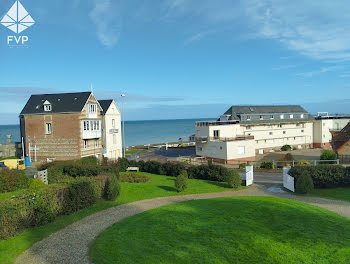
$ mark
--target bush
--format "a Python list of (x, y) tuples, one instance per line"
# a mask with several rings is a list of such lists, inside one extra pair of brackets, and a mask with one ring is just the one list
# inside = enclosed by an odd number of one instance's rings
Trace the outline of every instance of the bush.
[(245, 169), (246, 167), (246, 163), (240, 163), (239, 166), (240, 169)]
[(309, 161), (302, 160), (298, 162), (297, 165), (298, 166), (310, 166), (311, 165)]
[(188, 184), (187, 183), (188, 176), (186, 171), (183, 171), (176, 177), (175, 182), (175, 188), (176, 188), (178, 192), (180, 192), (184, 191), (187, 187)]
[(94, 156), (89, 156), (87, 157), (81, 158), (80, 162), (82, 165), (97, 166), (99, 165), (99, 163), (98, 159)]
[(262, 162), (260, 166), (260, 168), (265, 169), (274, 169), (274, 165), (273, 162), (267, 161), (266, 162)]
[(121, 182), (138, 183), (142, 183), (149, 182), (151, 179), (151, 177), (140, 175), (138, 173), (134, 172), (127, 172), (120, 175), (120, 180)]
[(313, 180), (308, 172), (305, 172), (297, 178), (295, 186), (296, 187), (296, 191), (297, 193), (306, 194), (311, 192), (314, 188)]
[(57, 183), (63, 180), (67, 180), (67, 179), (63, 173), (63, 168), (61, 167), (50, 167), (47, 169), (48, 175), (48, 183), (51, 184)]
[(226, 181), (229, 187), (230, 188), (232, 188), (237, 189), (240, 185), (241, 187), (242, 182), (241, 178), (238, 172), (234, 170), (228, 172), (230, 173), (227, 176)]
[(23, 171), (11, 170), (2, 170), (4, 171), (0, 171), (0, 193), (3, 192), (10, 192), (15, 191), (19, 189), (23, 189), (28, 188), (28, 187), (30, 183), (30, 179)]
[(302, 174), (308, 173), (311, 177), (316, 188), (331, 188), (345, 186), (350, 186), (350, 176), (345, 167), (338, 165), (318, 165), (316, 166), (296, 166), (291, 168), (289, 174), (297, 180)]
[(289, 145), (285, 145), (281, 147), (281, 151), (291, 151), (292, 149), (293, 148)]
[(111, 178), (111, 180), (107, 180), (105, 187), (105, 197), (107, 200), (114, 201), (119, 197), (121, 188), (120, 185), (120, 184), (116, 176), (114, 174)]
[(29, 190), (39, 190), (39, 189), (47, 187), (47, 185), (45, 183), (38, 179), (33, 179), (30, 181)]
[(320, 160), (336, 160), (337, 157), (336, 152), (335, 152), (332, 150), (323, 150), (323, 151), (320, 157)]

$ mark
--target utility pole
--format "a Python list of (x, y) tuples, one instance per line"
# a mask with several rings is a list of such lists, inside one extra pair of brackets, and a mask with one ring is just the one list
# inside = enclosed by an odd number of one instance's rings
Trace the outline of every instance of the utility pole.
[(121, 94), (122, 102), (122, 127), (123, 125), (122, 130), (122, 142), (123, 154), (124, 159), (125, 157), (125, 130), (124, 115), (124, 99), (126, 95), (123, 93)]

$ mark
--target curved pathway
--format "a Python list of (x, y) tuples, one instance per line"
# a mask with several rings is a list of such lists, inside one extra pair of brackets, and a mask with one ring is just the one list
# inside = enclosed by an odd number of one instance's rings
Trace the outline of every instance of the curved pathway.
[(298, 196), (288, 193), (281, 193), (269, 192), (265, 186), (254, 185), (249, 188), (243, 190), (214, 193), (164, 197), (139, 201), (110, 208), (84, 218), (70, 225), (42, 240), (36, 243), (30, 248), (17, 258), (16, 263), (35, 264), (67, 263), (71, 264), (76, 263), (82, 264), (87, 263), (91, 263), (89, 259), (89, 247), (96, 237), (104, 230), (116, 222), (120, 221), (127, 217), (155, 208), (166, 205), (190, 200), (237, 196), (272, 196), (296, 200), (318, 206), (333, 211), (350, 219), (350, 203), (341, 201), (331, 200), (320, 198)]

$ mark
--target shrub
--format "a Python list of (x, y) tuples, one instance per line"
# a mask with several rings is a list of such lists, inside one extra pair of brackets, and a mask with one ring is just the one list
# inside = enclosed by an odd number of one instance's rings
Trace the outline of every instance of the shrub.
[(57, 183), (61, 181), (62, 180), (67, 180), (67, 179), (63, 173), (63, 168), (61, 167), (50, 167), (47, 169), (48, 175), (48, 183), (51, 184)]
[(332, 150), (323, 150), (323, 151), (320, 157), (320, 160), (335, 160), (337, 157), (336, 152), (335, 152)]
[(238, 172), (234, 170), (231, 170), (227, 176), (226, 179), (227, 185), (228, 183), (229, 188), (232, 188), (237, 189), (240, 185), (241, 187), (242, 182), (241, 178)]
[(260, 168), (265, 169), (274, 169), (274, 165), (273, 162), (269, 161), (265, 161), (267, 162), (262, 162), (260, 166)]
[(245, 169), (246, 167), (246, 163), (240, 163), (239, 166), (240, 169)]
[(188, 176), (186, 171), (181, 172), (176, 178), (175, 181), (175, 188), (176, 188), (178, 192), (180, 192), (184, 191), (187, 187), (187, 182)]
[(81, 158), (80, 162), (82, 165), (97, 166), (99, 165), (99, 163), (98, 159), (94, 156), (87, 156), (89, 157), (85, 157)]
[(23, 171), (11, 170), (2, 170), (4, 171), (0, 171), (0, 192), (10, 192), (15, 191), (19, 189), (23, 189), (28, 188), (28, 187), (30, 183), (30, 179)]
[(329, 188), (345, 186), (350, 186), (350, 175), (347, 174), (347, 169), (342, 166), (338, 165), (318, 165), (316, 166), (296, 166), (291, 168), (289, 174), (297, 180), (300, 176), (306, 173), (309, 173), (311, 177), (316, 188)]
[(291, 151), (292, 149), (293, 148), (289, 145), (285, 145), (281, 147), (281, 151)]
[(114, 201), (119, 197), (120, 193), (120, 188), (121, 190), (120, 184), (116, 176), (114, 174), (109, 182), (109, 179), (106, 183), (105, 188), (105, 197), (107, 200)]
[(302, 160), (298, 162), (297, 165), (298, 166), (310, 166), (311, 165), (309, 161)]
[(38, 179), (33, 179), (30, 181), (29, 190), (39, 190), (39, 189), (47, 187), (47, 185), (45, 183)]
[(311, 192), (314, 188), (313, 180), (312, 179), (309, 172), (305, 172), (297, 178), (295, 186), (296, 188), (296, 192), (303, 194), (306, 194)]
[(147, 176), (141, 175), (137, 174), (139, 173), (133, 172), (127, 172), (120, 175), (120, 180), (121, 182), (138, 183), (142, 183), (149, 182), (151, 179), (152, 178)]

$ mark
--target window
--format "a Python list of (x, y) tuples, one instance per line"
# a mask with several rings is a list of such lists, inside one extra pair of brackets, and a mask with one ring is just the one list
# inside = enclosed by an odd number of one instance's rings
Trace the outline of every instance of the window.
[(112, 128), (115, 128), (115, 119), (112, 119)]
[(52, 134), (52, 124), (50, 123), (46, 123), (46, 134)]
[(89, 130), (89, 126), (90, 122), (89, 121), (85, 121), (86, 123), (86, 130)]
[(293, 119), (294, 118), (293, 114), (290, 114), (290, 119)]
[(83, 121), (83, 128), (85, 132), (87, 129), (86, 121)]
[(44, 111), (51, 111), (51, 104), (45, 104), (44, 107)]
[(269, 132), (269, 135), (273, 135), (273, 132)]
[(247, 116), (247, 120), (251, 120), (251, 116)]
[(238, 154), (245, 154), (245, 147), (243, 146), (239, 146), (238, 149)]
[(96, 113), (97, 111), (97, 104), (89, 104), (89, 107), (88, 108), (90, 113)]
[(296, 126), (299, 127), (300, 127), (300, 123), (297, 123)]
[(219, 130), (215, 130), (213, 131), (214, 135), (214, 138), (217, 139), (219, 138)]
[(213, 146), (212, 149), (211, 153), (214, 154), (216, 154), (216, 150), (217, 150), (216, 146)]
[(282, 124), (278, 124), (278, 128), (282, 128), (284, 126)]
[(274, 119), (274, 116), (272, 115), (271, 114), (270, 119)]
[(302, 133), (304, 133), (304, 130), (301, 130)]
[(116, 144), (116, 134), (113, 134), (113, 144)]
[(283, 134), (286, 134), (286, 131), (283, 131)]
[(88, 141), (86, 140), (84, 140), (84, 149), (87, 149), (88, 145)]
[(98, 148), (98, 140), (96, 138), (94, 144), (95, 148)]
[(304, 114), (302, 114), (301, 113), (300, 118), (304, 118)]
[(284, 114), (281, 114), (280, 117), (280, 119), (284, 119)]
[(94, 125), (94, 130), (97, 130), (97, 121), (93, 121)]
[(263, 120), (263, 116), (261, 114), (260, 116), (260, 120)]
[(247, 126), (246, 128), (247, 130), (251, 130), (251, 126)]
[(100, 130), (100, 121), (96, 121), (97, 123), (97, 130)]

